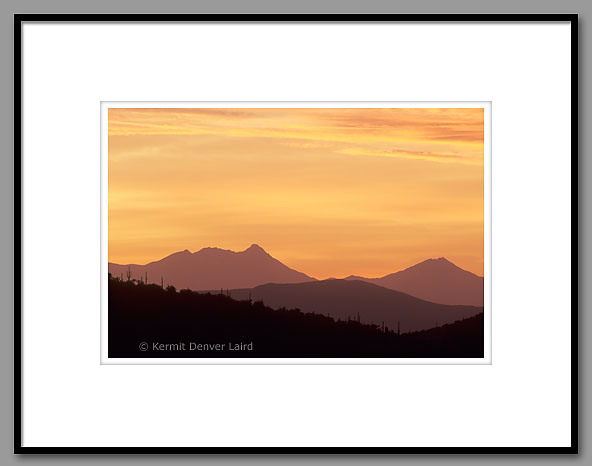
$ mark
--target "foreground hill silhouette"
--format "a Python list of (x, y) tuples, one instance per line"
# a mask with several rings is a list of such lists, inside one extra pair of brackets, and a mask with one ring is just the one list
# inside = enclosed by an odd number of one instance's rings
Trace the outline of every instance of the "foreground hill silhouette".
[(329, 279), (329, 280), (295, 284), (268, 284), (259, 286), (249, 290), (231, 290), (230, 295), (238, 299), (246, 299), (261, 300), (274, 309), (285, 308), (298, 308), (305, 312), (312, 312), (342, 319), (357, 319), (359, 314), (361, 323), (384, 324), (394, 329), (400, 324), (402, 331), (417, 331), (456, 321), (483, 312), (483, 307), (439, 304), (425, 301), (401, 292), (392, 290), (370, 283), (354, 280)]
[[(286, 358), (295, 357), (384, 357), (483, 358), (483, 314), (430, 330), (399, 335), (392, 329), (363, 324), (353, 321), (337, 321), (324, 315), (303, 313), (298, 310), (274, 310), (260, 302), (238, 301), (224, 295), (202, 294), (186, 290), (178, 292), (171, 287), (165, 290), (155, 285), (142, 285), (110, 278), (109, 283), (109, 317), (108, 321), (109, 357), (177, 357), (231, 357), (235, 358), (272, 357)], [(190, 350), (190, 342), (202, 344), (201, 349)], [(240, 349), (231, 350), (232, 345), (238, 345)], [(225, 345), (217, 350), (214, 344)]]
[(192, 253), (186, 250), (172, 254), (160, 260), (143, 265), (131, 264), (122, 265), (109, 262), (108, 269), (113, 276), (127, 279), (126, 274), (129, 268), (132, 278), (138, 279), (148, 277), (148, 283), (161, 284), (161, 276), (165, 285), (169, 284), (179, 289), (185, 288), (194, 290), (215, 289), (248, 288), (267, 283), (297, 283), (315, 280), (300, 272), (293, 270), (271, 256), (258, 245), (254, 244), (245, 250), (238, 252), (216, 248), (204, 248), (199, 251)]
[(429, 259), (404, 270), (378, 278), (368, 278), (352, 275), (345, 279), (350, 280), (361, 280), (381, 286), (386, 288), (403, 292), (427, 301), (444, 304), (482, 306), (484, 305), (484, 278), (460, 268), (444, 258)]

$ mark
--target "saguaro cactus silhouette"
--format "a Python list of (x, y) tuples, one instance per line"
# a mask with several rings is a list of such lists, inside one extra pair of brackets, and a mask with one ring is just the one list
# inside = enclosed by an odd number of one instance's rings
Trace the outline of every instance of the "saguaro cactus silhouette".
[(128, 281), (130, 281), (132, 275), (131, 270), (131, 269), (128, 265), (128, 271), (126, 272), (127, 280)]

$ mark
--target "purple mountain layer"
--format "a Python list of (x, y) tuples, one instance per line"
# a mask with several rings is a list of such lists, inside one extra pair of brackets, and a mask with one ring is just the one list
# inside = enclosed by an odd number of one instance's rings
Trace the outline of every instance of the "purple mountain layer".
[(172, 254), (158, 261), (152, 262), (145, 265), (109, 263), (108, 270), (115, 277), (127, 279), (127, 271), (130, 270), (132, 279), (145, 280), (146, 274), (148, 283), (161, 284), (161, 279), (165, 286), (169, 284), (174, 286), (178, 289), (188, 288), (193, 290), (216, 289), (250, 288), (267, 283), (298, 283), (314, 281), (315, 279), (288, 267), (274, 258), (257, 245), (253, 244), (246, 250), (238, 252), (216, 248), (204, 248), (199, 251), (192, 253), (186, 250)]
[[(108, 269), (113, 276), (127, 279), (127, 272), (131, 271), (131, 279), (146, 280), (150, 283), (172, 285), (179, 289), (188, 288), (194, 290), (247, 289), (270, 283), (281, 284), (315, 282), (314, 278), (290, 268), (271, 256), (258, 245), (254, 244), (245, 250), (238, 252), (216, 248), (204, 248), (194, 253), (185, 250), (170, 255), (160, 260), (143, 265), (109, 263)], [(352, 275), (344, 279), (368, 282), (388, 289), (402, 292), (429, 302), (453, 305), (465, 305), (482, 307), (484, 298), (484, 278), (460, 268), (444, 258), (427, 260), (401, 271), (378, 278), (369, 278)]]
[[(266, 305), (276, 309), (284, 308), (289, 309), (297, 308), (303, 311), (326, 315), (343, 320), (359, 320), (363, 323), (370, 323), (396, 330), (400, 327), (401, 332), (418, 331), (454, 322), (483, 312), (483, 307), (471, 306), (438, 304), (426, 301), (398, 291), (392, 290), (373, 284), (357, 280), (330, 279), (320, 281), (292, 284), (266, 284), (250, 289), (229, 290), (232, 299), (241, 300), (263, 301)], [(212, 290), (213, 294), (221, 291)]]
[(460, 305), (483, 306), (484, 300), (484, 278), (460, 268), (443, 257), (436, 259), (429, 259), (404, 270), (378, 278), (368, 278), (351, 275), (345, 280), (359, 280), (375, 284), (393, 290), (403, 292), (424, 300), (443, 304)]

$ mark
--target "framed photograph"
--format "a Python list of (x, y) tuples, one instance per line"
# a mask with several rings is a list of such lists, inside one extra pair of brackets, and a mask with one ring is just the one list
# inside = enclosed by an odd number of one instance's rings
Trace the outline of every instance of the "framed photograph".
[(577, 15), (15, 15), (15, 451), (77, 453), (312, 453), (577, 453)]
[[(138, 103), (102, 102), (102, 268), (109, 271), (102, 276), (102, 363), (280, 363), (284, 364), (411, 363), (491, 363), (490, 299), (485, 306), (484, 290), (489, 288), (490, 234), (490, 110), (490, 103), (297, 102), (261, 103)], [(194, 252), (182, 246), (205, 245)]]

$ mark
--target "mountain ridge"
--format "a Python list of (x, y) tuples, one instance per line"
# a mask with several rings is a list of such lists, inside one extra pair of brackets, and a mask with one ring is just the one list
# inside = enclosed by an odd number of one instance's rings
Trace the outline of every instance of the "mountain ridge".
[(375, 284), (393, 290), (400, 291), (425, 300), (442, 304), (483, 306), (484, 298), (484, 278), (461, 268), (444, 257), (428, 259), (400, 271), (375, 278), (370, 278), (354, 275), (347, 276), (344, 280), (359, 280)]
[(186, 288), (195, 290), (206, 289), (212, 289), (251, 288), (260, 284), (273, 282), (280, 283), (297, 283), (316, 280), (312, 277), (292, 269), (273, 257), (257, 244), (253, 244), (248, 248), (239, 252), (217, 248), (206, 247), (192, 253), (187, 249), (173, 253), (159, 260), (142, 265), (138, 264), (119, 264), (110, 262), (108, 265), (109, 271), (115, 277), (127, 278), (127, 272), (131, 272), (131, 278), (146, 281), (150, 284), (171, 284), (178, 288)]
[[(400, 325), (403, 332), (422, 330), (476, 315), (483, 311), (483, 307), (473, 306), (440, 304), (424, 300), (397, 290), (391, 290), (379, 285), (359, 280), (328, 279), (302, 283), (286, 284), (277, 284), (271, 283), (258, 286), (251, 289), (236, 289), (227, 291), (231, 298), (242, 300), (261, 301), (274, 309), (289, 308), (325, 315), (344, 320), (359, 320), (363, 323), (380, 325), (384, 324), (394, 330)], [(211, 293), (217, 293), (213, 289)]]
[[(109, 272), (125, 280), (128, 270), (132, 273), (131, 278), (157, 284), (172, 285), (179, 289), (184, 288), (195, 290), (232, 289), (253, 288), (257, 286), (272, 283), (284, 284), (317, 281), (315, 278), (291, 268), (272, 256), (258, 244), (254, 243), (242, 251), (235, 251), (214, 247), (205, 247), (193, 253), (187, 249), (175, 252), (159, 260), (142, 265), (109, 263)], [(484, 278), (461, 268), (444, 257), (430, 258), (399, 271), (381, 277), (371, 278), (355, 275), (346, 276), (343, 280), (359, 280), (413, 296), (427, 301), (441, 304), (483, 306), (484, 292)]]

